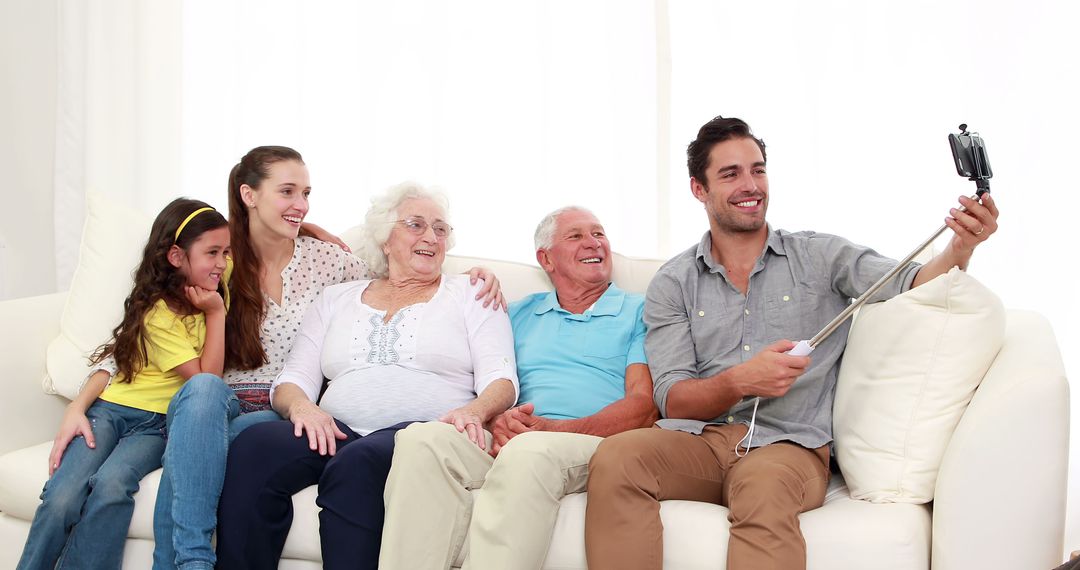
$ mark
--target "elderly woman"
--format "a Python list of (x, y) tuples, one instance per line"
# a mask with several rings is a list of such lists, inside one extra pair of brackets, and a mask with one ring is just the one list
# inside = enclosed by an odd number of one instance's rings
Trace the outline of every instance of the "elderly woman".
[(305, 314), (296, 342), (271, 390), (271, 405), (286, 421), (260, 423), (241, 433), (230, 450), (219, 511), (218, 568), (275, 568), (292, 522), (291, 495), (317, 482), (322, 555), (325, 568), (377, 568), (383, 520), (383, 489), (390, 466), (396, 432), (412, 422), (440, 420), (454, 425), (482, 448), (486, 445), (483, 424), (510, 406), (518, 395), (511, 327), (505, 312), (487, 310), (473, 300), (481, 285), (470, 285), (468, 276), (442, 275), (444, 255), (452, 241), (444, 197), (412, 184), (402, 184), (376, 200), (365, 218), (365, 242), (360, 253), (377, 279), (329, 286)]

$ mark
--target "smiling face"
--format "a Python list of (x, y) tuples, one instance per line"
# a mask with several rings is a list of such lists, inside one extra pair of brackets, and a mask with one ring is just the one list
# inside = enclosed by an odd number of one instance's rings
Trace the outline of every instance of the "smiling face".
[(205, 231), (192, 242), (186, 251), (175, 245), (169, 255), (170, 262), (186, 277), (187, 285), (200, 287), (211, 291), (217, 290), (226, 269), (226, 259), (230, 254), (230, 234), (227, 225), (211, 230)]
[(768, 205), (768, 179), (765, 167), (765, 162), (760, 149), (752, 138), (733, 138), (717, 144), (710, 150), (705, 182), (691, 177), (691, 188), (695, 197), (703, 203), (710, 217), (711, 228), (722, 233), (739, 233), (765, 231), (765, 217)]
[(558, 215), (551, 248), (537, 250), (537, 261), (548, 274), (557, 290), (563, 284), (573, 284), (583, 287), (610, 283), (612, 269), (610, 247), (605, 230), (596, 217), (587, 211), (571, 210)]
[(426, 222), (421, 233), (415, 233), (404, 223), (396, 221), (382, 250), (388, 257), (389, 274), (392, 279), (417, 279), (426, 280), (436, 278), (441, 272), (446, 250), (446, 237), (437, 237), (431, 225), (437, 222), (447, 222), (445, 211), (435, 202), (426, 198), (410, 198), (403, 201), (396, 209), (396, 220), (417, 219)]
[(310, 177), (307, 168), (303, 163), (293, 160), (282, 160), (269, 165), (268, 176), (255, 189), (245, 184), (240, 187), (241, 196), (250, 211), (249, 228), (253, 235), (272, 235), (284, 238), (293, 239), (297, 237), (301, 224), (309, 209), (308, 199), (311, 191)]

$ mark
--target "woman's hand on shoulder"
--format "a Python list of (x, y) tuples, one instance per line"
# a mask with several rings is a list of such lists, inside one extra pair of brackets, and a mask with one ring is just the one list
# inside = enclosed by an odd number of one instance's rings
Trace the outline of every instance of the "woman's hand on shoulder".
[(208, 290), (198, 286), (186, 286), (185, 291), (188, 300), (197, 308), (207, 314), (213, 313), (219, 311), (224, 311), (225, 307), (223, 298), (219, 295), (217, 291)]
[(454, 426), (460, 433), (465, 433), (469, 440), (476, 444), (482, 449), (486, 450), (487, 446), (486, 435), (483, 427), (484, 419), (478, 412), (473, 410), (467, 405), (448, 412), (439, 419), (440, 422), (447, 423)]
[(336, 452), (336, 441), (346, 439), (347, 435), (339, 429), (333, 417), (322, 409), (315, 403), (305, 399), (294, 403), (289, 410), (289, 419), (294, 425), (294, 436), (300, 438), (306, 432), (309, 443), (309, 449), (316, 451), (321, 455), (328, 455), (333, 456)]
[(70, 443), (78, 436), (84, 436), (86, 446), (92, 449), (96, 446), (90, 422), (84, 411), (80, 408), (69, 404), (62, 419), (60, 427), (54, 441), (49, 457), (49, 477), (53, 475), (60, 465), (62, 457)]
[(484, 307), (491, 306), (493, 310), (497, 310), (501, 307), (504, 311), (508, 311), (508, 305), (501, 291), (501, 284), (491, 269), (483, 267), (475, 267), (469, 270), (470, 284), (476, 285), (477, 279), (484, 279), (484, 285), (474, 298), (478, 301), (482, 299)]

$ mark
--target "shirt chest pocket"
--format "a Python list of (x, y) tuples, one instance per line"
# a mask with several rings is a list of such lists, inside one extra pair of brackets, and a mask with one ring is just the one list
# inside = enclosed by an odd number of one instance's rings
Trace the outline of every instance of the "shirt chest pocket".
[(592, 325), (587, 328), (583, 350), (583, 355), (587, 357), (604, 359), (619, 358), (625, 358), (630, 342), (630, 336), (632, 331), (621, 327), (605, 325)]
[(820, 296), (808, 290), (786, 292), (778, 292), (765, 297), (765, 329), (766, 341), (770, 343), (782, 339), (794, 341), (808, 340), (820, 330), (832, 317), (822, 305), (822, 300)]

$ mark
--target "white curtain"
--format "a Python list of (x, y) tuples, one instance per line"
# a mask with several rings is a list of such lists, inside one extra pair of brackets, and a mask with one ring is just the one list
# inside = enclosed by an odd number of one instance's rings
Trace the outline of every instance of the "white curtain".
[(184, 191), (224, 207), (227, 172), (246, 150), (258, 145), (279, 144), (294, 147), (304, 155), (314, 182), (309, 220), (339, 232), (359, 222), (373, 195), (406, 178), (441, 187), (449, 194), (459, 252), (532, 262), (532, 230), (543, 213), (573, 202), (596, 210), (624, 250), (655, 256), (656, 217), (650, 212), (655, 201), (657, 120), (654, 4), (650, 1), (548, 2), (543, 0), (455, 2), (408, 0), (390, 3), (234, 1), (184, 5)]
[(180, 194), (181, 149), (181, 51), (181, 0), (112, 0), (106, 1), (58, 0), (58, 78), (55, 168), (55, 207), (54, 220), (58, 290), (67, 290), (76, 264), (84, 214), (85, 192), (97, 192), (154, 213), (168, 200)]

